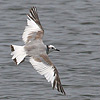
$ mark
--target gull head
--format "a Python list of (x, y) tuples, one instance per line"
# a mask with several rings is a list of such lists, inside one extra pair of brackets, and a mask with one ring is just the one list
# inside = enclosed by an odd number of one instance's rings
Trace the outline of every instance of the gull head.
[(47, 54), (49, 54), (50, 52), (57, 51), (61, 51), (58, 49), (54, 47), (56, 46), (51, 45), (47, 45)]

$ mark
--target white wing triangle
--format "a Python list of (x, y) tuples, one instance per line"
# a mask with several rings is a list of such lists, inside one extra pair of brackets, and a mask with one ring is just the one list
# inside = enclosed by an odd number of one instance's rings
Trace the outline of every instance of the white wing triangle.
[[(22, 36), (22, 38), (24, 42), (25, 43), (29, 42), (29, 39), (34, 38), (35, 38), (36, 34), (39, 32), (41, 32), (40, 35), (42, 34), (43, 37), (44, 32), (39, 20), (37, 12), (36, 7), (32, 7), (34, 8), (31, 8), (30, 13), (26, 16), (28, 17), (27, 20), (27, 26), (26, 26)], [(40, 36), (40, 38), (41, 38), (41, 37)]]
[(46, 78), (49, 83), (50, 81), (53, 88), (54, 89), (55, 88), (60, 92), (61, 92), (65, 95), (66, 94), (62, 86), (59, 78), (58, 73), (55, 72), (55, 67), (53, 66), (48, 65), (43, 63), (44, 62), (39, 62), (35, 60), (31, 57), (30, 58), (30, 62), (34, 68), (38, 73), (42, 75)]

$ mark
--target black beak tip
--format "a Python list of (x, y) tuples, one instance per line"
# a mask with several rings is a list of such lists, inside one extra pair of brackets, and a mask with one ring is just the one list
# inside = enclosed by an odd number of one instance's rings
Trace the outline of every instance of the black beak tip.
[(61, 51), (58, 49), (56, 49), (56, 51)]

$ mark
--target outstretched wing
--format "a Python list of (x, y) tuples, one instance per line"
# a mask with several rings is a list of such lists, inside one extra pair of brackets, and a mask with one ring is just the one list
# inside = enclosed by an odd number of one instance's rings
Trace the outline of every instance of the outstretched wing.
[(55, 88), (60, 92), (61, 92), (65, 95), (66, 94), (61, 84), (60, 78), (59, 77), (58, 72), (56, 68), (49, 59), (47, 55), (45, 54), (46, 55), (42, 55), (44, 54), (40, 55), (40, 57), (38, 58), (31, 57), (30, 60), (30, 62), (33, 66), (36, 71), (40, 74), (45, 76), (45, 77), (48, 81), (49, 83), (50, 81), (53, 89)]
[(32, 7), (30, 10), (30, 13), (26, 16), (28, 17), (27, 20), (27, 26), (25, 28), (24, 32), (22, 36), (23, 41), (26, 43), (27, 43), (32, 39), (41, 39), (43, 37), (44, 31), (39, 20), (39, 17), (38, 16), (36, 7)]

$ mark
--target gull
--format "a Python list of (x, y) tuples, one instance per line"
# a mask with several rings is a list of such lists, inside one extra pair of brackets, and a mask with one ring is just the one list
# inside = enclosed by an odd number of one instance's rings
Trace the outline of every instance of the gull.
[(48, 56), (48, 54), (52, 52), (53, 51), (60, 51), (57, 49), (52, 45), (46, 45), (44, 44), (42, 39), (44, 34), (44, 31), (42, 26), (39, 20), (38, 13), (37, 14), (37, 9), (36, 7), (32, 7), (30, 10), (30, 12), (27, 16), (27, 26), (26, 26), (22, 36), (22, 38), (24, 42), (24, 46), (12, 45), (11, 44), (11, 48), (12, 54), (11, 52), (12, 58), (16, 64), (17, 65), (18, 65), (25, 60), (26, 55), (27, 56), (29, 57), (29, 61), (32, 65), (35, 70), (40, 74), (44, 76), (48, 82), (51, 82), (52, 88), (55, 89), (56, 89), (63, 94), (66, 95), (66, 94), (61, 84), (60, 78), (59, 77), (58, 72), (55, 66), (51, 61)]

